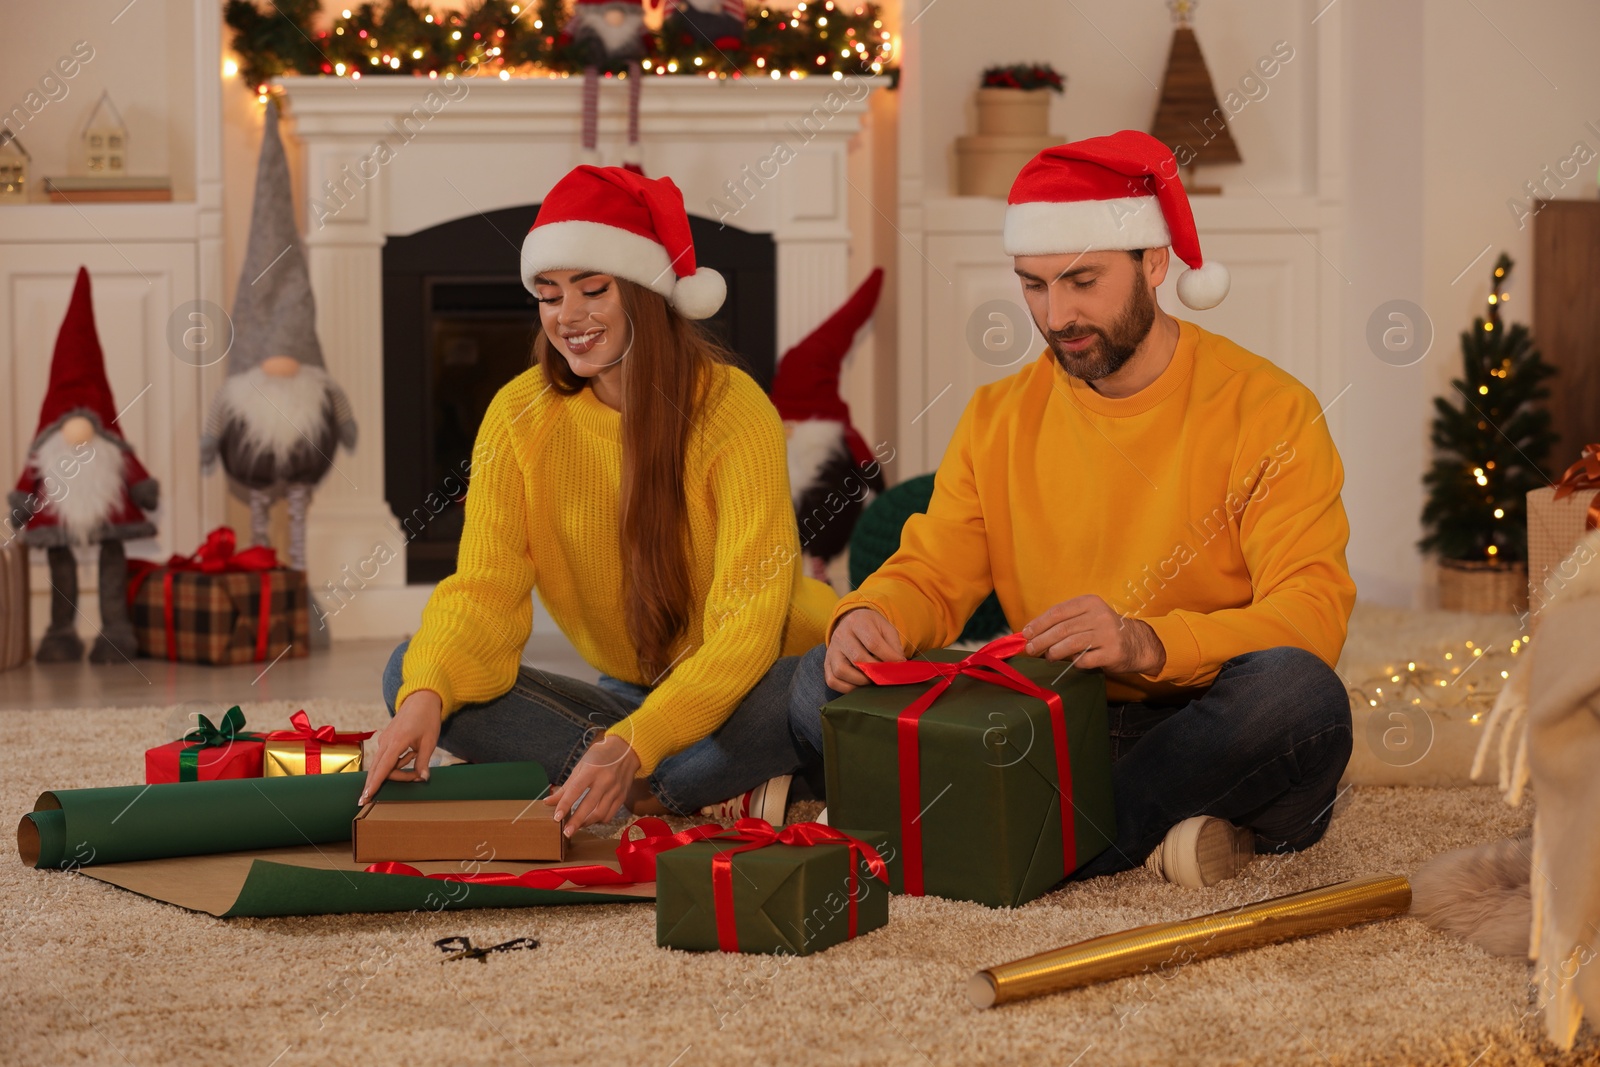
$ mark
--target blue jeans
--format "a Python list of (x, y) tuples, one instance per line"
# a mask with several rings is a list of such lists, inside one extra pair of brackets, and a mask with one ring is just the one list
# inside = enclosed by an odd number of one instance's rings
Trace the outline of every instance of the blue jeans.
[[(556, 784), (565, 780), (586, 749), (606, 730), (639, 707), (649, 690), (604, 675), (594, 684), (523, 665), (511, 690), (492, 701), (466, 705), (443, 721), (439, 744), (449, 752), (471, 762), (538, 761)], [(800, 656), (780, 657), (714, 734), (661, 762), (647, 780), (654, 796), (670, 811), (683, 816), (739, 795), (771, 778), (806, 770), (807, 748), (798, 744), (789, 729), (791, 689)], [(382, 691), (391, 716), (402, 681), (402, 664), (408, 641), (395, 648), (383, 673)]]
[[(1073, 875), (1074, 880), (1113, 873), (1139, 866), (1174, 824), (1196, 814), (1213, 815), (1255, 830), (1258, 853), (1303, 850), (1320, 839), (1328, 826), (1338, 785), (1351, 753), (1352, 733), (1348, 694), (1336, 673), (1314, 655), (1298, 648), (1279, 647), (1243, 654), (1226, 662), (1211, 686), (1189, 701), (1162, 706), (1137, 703), (1108, 705), (1113, 758), (1112, 777), (1117, 822), (1112, 846)], [(824, 649), (819, 647), (801, 657), (791, 706), (799, 716), (791, 725), (803, 754), (821, 752), (822, 741), (820, 706), (836, 696), (826, 685), (823, 672)]]

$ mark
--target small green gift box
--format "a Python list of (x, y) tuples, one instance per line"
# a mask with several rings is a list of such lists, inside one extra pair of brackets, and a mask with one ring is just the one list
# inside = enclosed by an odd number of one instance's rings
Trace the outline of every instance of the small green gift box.
[(994, 640), (975, 653), (936, 649), (906, 662), (859, 664), (876, 684), (860, 687), (823, 707), (824, 752), (830, 823), (885, 831), (899, 859), (890, 881), (895, 892), (969, 900), (993, 906), (1017, 906), (1043, 894), (1109, 846), (1116, 832), (1104, 676), (1037, 658), (1017, 656), (1025, 642), (1019, 634)]
[(886, 925), (888, 918), (888, 834), (868, 831), (843, 831), (814, 823), (795, 824), (776, 831), (766, 820), (746, 818), (718, 836), (661, 852), (656, 859), (657, 945), (689, 950), (808, 955)]

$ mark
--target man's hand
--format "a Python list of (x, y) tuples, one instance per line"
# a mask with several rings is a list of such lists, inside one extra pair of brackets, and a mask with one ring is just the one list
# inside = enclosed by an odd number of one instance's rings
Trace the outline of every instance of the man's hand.
[[(420, 689), (413, 692), (401, 703), (393, 719), (376, 737), (375, 748), (359, 803), (365, 805), (379, 789), (385, 780), (410, 781), (428, 779), (428, 763), (441, 732), (442, 702), (438, 694), (430, 690)], [(411, 770), (404, 767), (409, 761), (412, 765)]]
[(1157, 674), (1166, 663), (1165, 650), (1153, 629), (1144, 621), (1120, 615), (1098, 596), (1084, 595), (1067, 600), (1048, 609), (1025, 626), (1021, 633), (1029, 640), (1024, 651), (1054, 661), (1071, 661), (1072, 665), (1086, 669), (1099, 668), (1109, 672), (1149, 675)]
[(828, 687), (837, 693), (848, 693), (858, 686), (868, 684), (869, 678), (854, 664), (859, 661), (896, 662), (905, 660), (899, 635), (886, 617), (874, 609), (864, 607), (850, 611), (842, 617), (833, 632), (825, 658), (825, 677)]
[(624, 737), (605, 734), (585, 752), (565, 782), (553, 789), (543, 803), (555, 808), (553, 816), (558, 822), (570, 815), (565, 831), (568, 838), (577, 830), (594, 823), (610, 820), (626, 802), (642, 761)]

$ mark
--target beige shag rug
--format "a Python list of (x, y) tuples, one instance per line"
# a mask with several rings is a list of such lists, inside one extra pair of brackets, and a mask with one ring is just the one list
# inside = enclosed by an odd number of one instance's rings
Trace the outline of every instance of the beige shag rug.
[[(1600, 1045), (1586, 1029), (1578, 1052), (1563, 1057), (1543, 1043), (1523, 961), (1491, 957), (1406, 918), (1191, 965), (1164, 977), (1129, 979), (981, 1013), (968, 1005), (962, 987), (976, 968), (1118, 929), (1191, 915), (1355, 876), (1411, 871), (1438, 851), (1508, 835), (1530, 822), (1530, 810), (1512, 811), (1489, 789), (1355, 787), (1342, 799), (1326, 841), (1300, 856), (1254, 864), (1241, 879), (1204, 891), (1182, 891), (1141, 870), (1070, 887), (1011, 912), (934, 899), (894, 898), (889, 927), (805, 960), (658, 950), (651, 904), (404, 915), (220, 920), (158, 903), (84, 877), (26, 869), (11, 855), (0, 866), (0, 1062), (11, 1064), (426, 1064), (739, 1065), (792, 1062), (839, 1064), (1514, 1064), (1595, 1062)], [(136, 782), (142, 774), (142, 749), (167, 738), (175, 709), (17, 712), (0, 716), (3, 811), (14, 820), (41, 790)], [(540, 939), (539, 949), (443, 964), (433, 940), (455, 934), (490, 944), (525, 935)], [(358, 729), (382, 725), (379, 704), (312, 704), (312, 719)], [(246, 706), (253, 723), (286, 718), (292, 705)]]

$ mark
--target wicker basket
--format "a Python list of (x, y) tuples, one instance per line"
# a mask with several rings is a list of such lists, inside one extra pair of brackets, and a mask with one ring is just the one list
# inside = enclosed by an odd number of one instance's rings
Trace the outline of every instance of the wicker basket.
[(1526, 613), (1528, 606), (1527, 568), (1525, 563), (1501, 564), (1478, 561), (1440, 560), (1438, 573), (1439, 605), (1441, 610), (1486, 614)]

